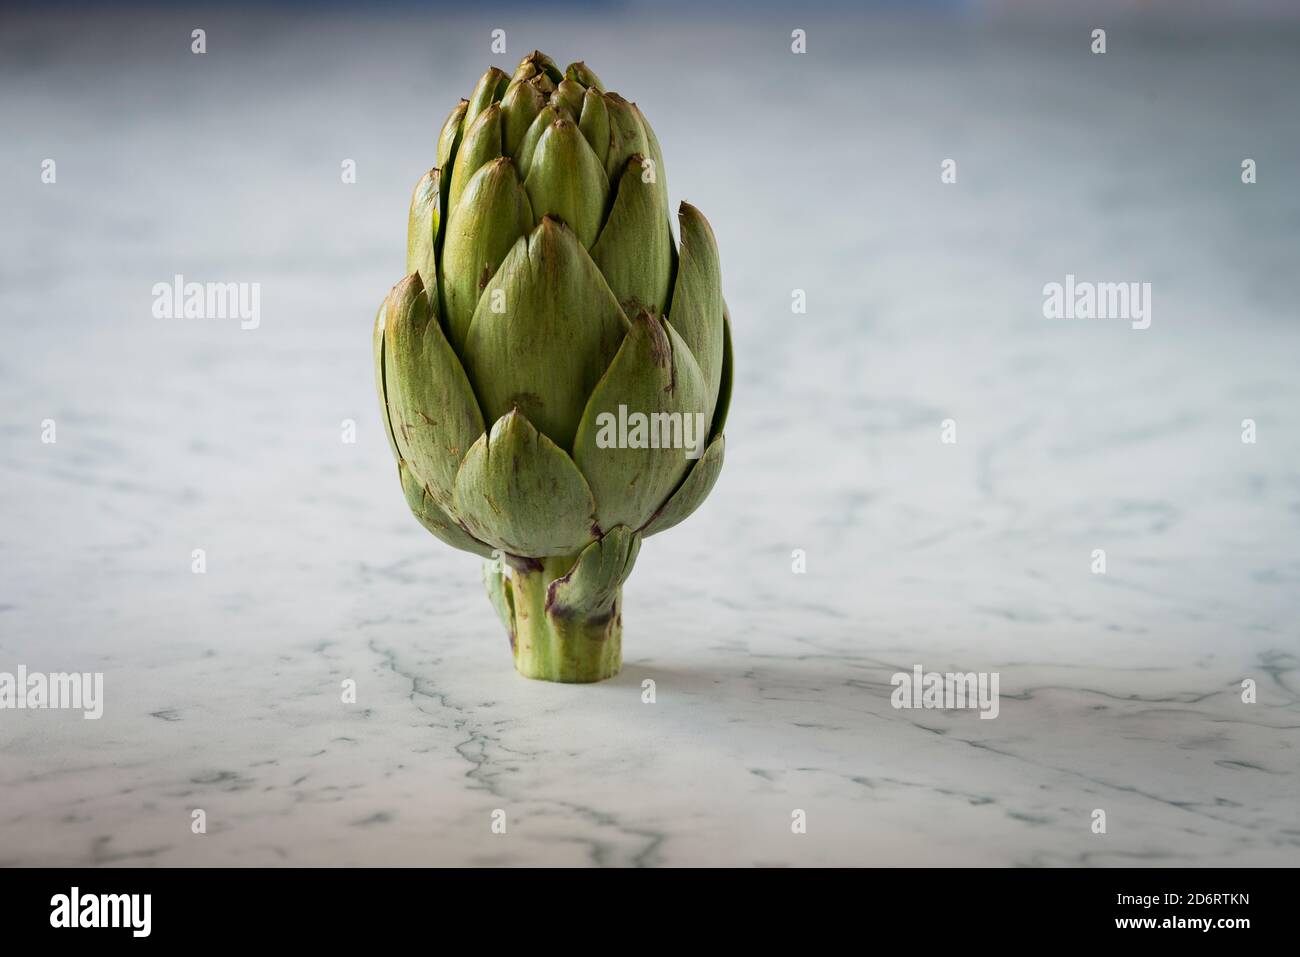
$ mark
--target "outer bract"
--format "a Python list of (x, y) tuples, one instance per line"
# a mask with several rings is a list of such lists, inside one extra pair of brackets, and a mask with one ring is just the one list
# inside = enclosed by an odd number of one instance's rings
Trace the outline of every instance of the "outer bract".
[(616, 674), (621, 665), (621, 592), (644, 538), (687, 519), (709, 494), (721, 469), (732, 378), (731, 338), (714, 235), (702, 213), (684, 202), (677, 211), (680, 248), (674, 243), (659, 141), (636, 105), (609, 91), (582, 62), (561, 71), (541, 52), (525, 56), (512, 77), (492, 67), (450, 114), (436, 142), (436, 165), (416, 184), (408, 220), (406, 277), (391, 290), (376, 318), (374, 345), (379, 398), (405, 497), (417, 519), (441, 541), (484, 558), (487, 591), (510, 636), (516, 668), (529, 677), (568, 682), (598, 681)]

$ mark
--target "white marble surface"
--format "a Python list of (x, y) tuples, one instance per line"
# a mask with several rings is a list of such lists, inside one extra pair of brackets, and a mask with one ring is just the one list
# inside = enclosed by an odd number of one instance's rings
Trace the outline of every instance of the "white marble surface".
[[(399, 10), (369, 19), (253, 21), (207, 16), (209, 54), (187, 52), (194, 17), (173, 11), (87, 22), (16, 21), (0, 35), (0, 322), (0, 669), (104, 671), (106, 715), (96, 723), (67, 712), (0, 712), (0, 864), (610, 864), (1294, 865), (1300, 861), (1300, 459), (1296, 239), (1300, 224), (1300, 64), (1293, 35), (1116, 25), (1107, 58), (1090, 58), (1071, 23), (846, 21), (801, 11), (811, 52), (788, 54), (789, 23), (647, 19), (438, 21)], [(492, 27), (508, 28), (511, 63), (532, 46), (587, 63), (646, 110), (664, 146), (671, 194), (703, 208), (720, 240), (739, 363), (725, 471), (709, 503), (686, 524), (646, 543), (626, 592), (624, 673), (601, 686), (556, 686), (517, 678), (472, 557), (441, 547), (407, 515), (377, 419), (368, 346), (372, 310), (400, 272), (405, 204), (445, 112), (484, 66)], [(1043, 320), (1040, 288), (1064, 275), (1154, 283), (1153, 327)], [(263, 283), (261, 328), (150, 317), (150, 287), (174, 275)], [(889, 675), (914, 667), (1000, 672), (1000, 717), (891, 708)], [(1243, 155), (1259, 161), (1259, 185), (1237, 182)], [(958, 185), (938, 184), (943, 158), (959, 160)], [(58, 184), (39, 183), (42, 158), (58, 159)], [(1090, 574), (1091, 549), (1107, 549), (1108, 574)], [(808, 291), (808, 315), (790, 315), (793, 288)], [(190, 574), (191, 549), (207, 549), (207, 575)], [(339, 183), (342, 159), (357, 159), (358, 184)], [(939, 443), (942, 419), (958, 421), (957, 445)], [(340, 704), (340, 681), (358, 682), (358, 704)], [(1239, 684), (1256, 679), (1259, 703), (1241, 704)], [(1107, 810), (1108, 834), (1090, 832), (1092, 809)], [(1258, 422), (1258, 444), (1239, 442), (1245, 417)], [(44, 418), (57, 420), (57, 445), (40, 444)], [(207, 811), (208, 834), (191, 834), (192, 809)], [(359, 423), (356, 445), (339, 441), (344, 418)], [(790, 833), (794, 808), (807, 811), (808, 834)], [(807, 550), (807, 574), (790, 573), (794, 548)], [(490, 833), (493, 809), (507, 812), (507, 834)], [(643, 679), (657, 682), (657, 703), (642, 704)]]

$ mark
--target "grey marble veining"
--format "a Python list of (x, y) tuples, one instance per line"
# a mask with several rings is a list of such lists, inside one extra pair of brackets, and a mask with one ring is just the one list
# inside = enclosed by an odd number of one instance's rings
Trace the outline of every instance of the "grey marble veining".
[[(564, 20), (430, 20), (399, 9), (364, 20), (208, 18), (209, 54), (189, 54), (190, 17), (172, 11), (78, 25), (31, 19), (1, 35), (0, 262), (0, 669), (103, 671), (106, 701), (101, 721), (57, 711), (0, 711), (0, 865), (603, 864), (1293, 865), (1300, 861), (1300, 388), (1295, 256), (1300, 217), (1300, 59), (1287, 32), (1195, 35), (1149, 23), (1111, 29), (1112, 54), (1091, 59), (1069, 23), (850, 21), (809, 14), (810, 53), (788, 54), (789, 23), (610, 18), (582, 29)], [(581, 58), (647, 112), (664, 146), (670, 194), (701, 206), (720, 239), (738, 363), (725, 470), (709, 502), (685, 524), (646, 543), (625, 593), (625, 667), (614, 681), (572, 688), (517, 678), (472, 557), (440, 546), (407, 515), (376, 414), (368, 340), (375, 305), (401, 272), (406, 203), (445, 113), (488, 62), (510, 65), (535, 45), (564, 61)], [(1042, 288), (1065, 276), (1154, 284), (1153, 325), (1043, 319)], [(262, 325), (152, 318), (150, 287), (173, 276), (262, 283)], [(1000, 715), (892, 708), (890, 675), (924, 669), (999, 672)], [(508, 29), (510, 56), (488, 55), (488, 31)], [(1239, 184), (1241, 157), (1259, 161), (1259, 184)], [(959, 160), (958, 184), (938, 183), (943, 158)], [(39, 182), (42, 158), (58, 159), (57, 185)], [(357, 160), (358, 183), (339, 183), (342, 159)], [(807, 291), (808, 314), (790, 314), (791, 290)], [(207, 574), (190, 573), (192, 549), (206, 549)], [(340, 703), (340, 682), (357, 681), (357, 704)], [(1107, 550), (1107, 574), (1090, 572), (1094, 548)], [(1258, 682), (1258, 703), (1241, 703), (1244, 678)], [(1257, 443), (1240, 442), (1242, 419), (1258, 423)], [(356, 444), (340, 441), (341, 420), (358, 422)], [(208, 833), (191, 834), (193, 809), (207, 812)], [(807, 834), (791, 834), (792, 810), (807, 812)], [(45, 418), (57, 421), (57, 444), (40, 443)], [(958, 443), (940, 443), (940, 422), (952, 418)], [(1107, 811), (1107, 834), (1091, 833), (1094, 808)], [(792, 550), (806, 551), (807, 574), (791, 573)]]

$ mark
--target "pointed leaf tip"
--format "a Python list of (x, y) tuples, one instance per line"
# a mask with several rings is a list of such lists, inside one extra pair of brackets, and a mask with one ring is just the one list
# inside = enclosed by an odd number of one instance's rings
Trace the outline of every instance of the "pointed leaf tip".
[(582, 61), (577, 61), (569, 65), (565, 71), (565, 76), (587, 88), (594, 89), (599, 93), (605, 93), (605, 88), (595, 73)]

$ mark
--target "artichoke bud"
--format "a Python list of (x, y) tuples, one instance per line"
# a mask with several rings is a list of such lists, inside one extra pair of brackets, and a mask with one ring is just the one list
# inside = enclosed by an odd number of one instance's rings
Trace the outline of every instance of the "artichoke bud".
[[(621, 665), (621, 589), (635, 562), (642, 539), (684, 521), (704, 501), (720, 474), (734, 360), (716, 239), (705, 217), (687, 203), (680, 206), (680, 249), (674, 240), (660, 143), (637, 105), (608, 90), (581, 60), (561, 69), (536, 50), (523, 58), (512, 76), (490, 67), (451, 112), (438, 135), (435, 166), (416, 183), (408, 214), (407, 275), (387, 296), (374, 321), (375, 388), (408, 506), (420, 523), (443, 543), (484, 557), (488, 594), (510, 637), (517, 670), (529, 677), (590, 682), (611, 676)], [(623, 431), (610, 441), (615, 418)]]

